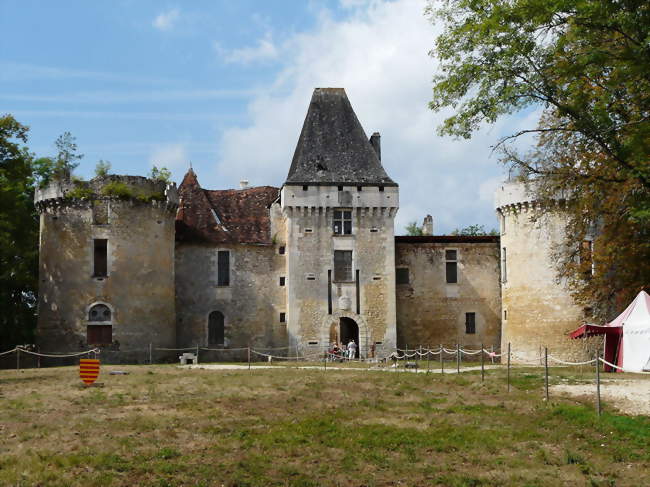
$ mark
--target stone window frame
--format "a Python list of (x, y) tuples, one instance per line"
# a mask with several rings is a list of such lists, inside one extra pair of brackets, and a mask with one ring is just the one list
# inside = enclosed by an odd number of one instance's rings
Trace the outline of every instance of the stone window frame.
[[(205, 334), (206, 346), (213, 346), (226, 348), (229, 346), (228, 331), (228, 327), (226, 314), (220, 309), (215, 308), (211, 308), (207, 313), (205, 319)], [(223, 344), (209, 344), (209, 331), (210, 315), (214, 312), (219, 312), (223, 317)]]
[[(443, 253), (444, 251), (445, 275), (445, 285), (458, 285), (460, 280), (459, 275), (458, 269), (459, 269), (458, 263), (460, 262), (460, 249), (457, 247), (445, 247)], [(455, 282), (449, 282), (447, 272), (447, 263), (456, 263), (456, 278)], [(456, 256), (455, 260), (451, 259), (448, 259), (447, 254), (448, 251), (456, 251)]]
[[(85, 313), (85, 319), (84, 321), (88, 324), (99, 324), (112, 325), (116, 324), (115, 315), (115, 311), (114, 306), (107, 302), (103, 301), (95, 301), (86, 306)], [(111, 315), (111, 319), (108, 321), (92, 321), (89, 319), (90, 311), (93, 307), (99, 305), (103, 305), (107, 307), (110, 311)]]
[[(332, 224), (331, 226), (333, 235), (338, 237), (345, 236), (351, 236), (355, 234), (354, 215), (354, 209), (350, 207), (337, 207), (332, 209)], [(336, 233), (335, 226), (337, 221), (340, 221), (341, 229), (340, 233)], [(345, 234), (345, 223), (350, 222), (350, 232)], [(341, 218), (339, 219), (335, 218), (336, 212), (341, 212)], [(345, 213), (349, 212), (351, 215), (347, 219)]]
[[(216, 287), (221, 288), (228, 288), (233, 286), (233, 255), (234, 253), (231, 249), (218, 247), (216, 250), (216, 264), (215, 275)], [(219, 252), (228, 252), (228, 284), (219, 284)]]
[[(395, 276), (395, 281), (396, 285), (410, 285), (411, 283), (411, 279), (410, 268), (407, 266), (402, 265), (398, 265), (395, 269), (396, 269)], [(404, 269), (407, 271), (407, 282), (398, 282), (397, 274), (397, 270), (401, 270)]]
[[(115, 316), (115, 311), (114, 307), (110, 303), (103, 301), (95, 301), (87, 305), (85, 309), (85, 313), (83, 322), (86, 327), (86, 341), (88, 338), (88, 327), (101, 326), (111, 326), (111, 334), (112, 340), (114, 336), (117, 323)], [(110, 311), (111, 315), (109, 321), (92, 321), (89, 319), (90, 315), (90, 310), (97, 305), (103, 305), (107, 307)], [(98, 344), (88, 344), (91, 345), (100, 345)], [(104, 345), (111, 345), (109, 344), (101, 344)]]
[[(90, 264), (90, 277), (95, 280), (101, 281), (110, 277), (112, 264), (111, 253), (112, 244), (110, 238), (102, 232), (100, 234), (91, 236), (89, 248), (90, 258), (89, 256)], [(106, 275), (97, 275), (95, 271), (95, 241), (106, 240)], [(100, 225), (104, 227), (108, 225)], [(99, 225), (93, 225), (97, 227)]]
[[(356, 257), (355, 255), (355, 251), (351, 249), (334, 249), (332, 253), (332, 283), (355, 283), (355, 261)], [(336, 252), (351, 252), (350, 276), (350, 280), (345, 280), (337, 279), (336, 270), (336, 262), (335, 258)]]

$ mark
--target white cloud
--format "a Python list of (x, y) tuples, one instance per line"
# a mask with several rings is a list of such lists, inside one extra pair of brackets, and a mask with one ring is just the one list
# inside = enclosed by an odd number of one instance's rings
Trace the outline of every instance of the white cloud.
[(214, 48), (226, 63), (247, 65), (256, 62), (265, 62), (277, 59), (279, 55), (280, 50), (273, 41), (270, 34), (268, 34), (259, 39), (255, 45), (241, 48), (229, 49), (224, 48), (220, 43), (214, 42)]
[(150, 155), (149, 160), (151, 166), (165, 167), (171, 171), (176, 178), (184, 172), (189, 166), (189, 158), (187, 152), (187, 148), (185, 143), (172, 143), (170, 144), (164, 144), (153, 148)]
[(180, 16), (180, 12), (176, 7), (161, 13), (153, 20), (152, 25), (156, 28), (162, 31), (168, 31), (172, 29), (177, 22)]
[(479, 132), (469, 141), (438, 137), (435, 130), (446, 114), (434, 113), (426, 107), (431, 98), (431, 80), (437, 63), (427, 55), (440, 28), (429, 23), (423, 16), (424, 2), (420, 0), (371, 1), (343, 0), (350, 16), (343, 20), (335, 20), (325, 11), (320, 13), (317, 27), (311, 32), (294, 35), (283, 43), (282, 57), (283, 67), (272, 85), (254, 96), (248, 106), (249, 125), (225, 130), (220, 141), (220, 155), (215, 171), (199, 178), (204, 186), (235, 186), (240, 179), (249, 179), (252, 184), (282, 184), (287, 173), (312, 92), (315, 87), (344, 87), (359, 118), (368, 134), (379, 130), (382, 135), (382, 160), (387, 173), (400, 184), (401, 206), (397, 219), (397, 232), (401, 231), (408, 221), (420, 221), (428, 213), (434, 216), (436, 233), (472, 224), (483, 224), (488, 229), (497, 225), (491, 201), (487, 194), (503, 172), (496, 158), (490, 154), (490, 148), (502, 134), (513, 132), (521, 121), (515, 118), (506, 119)]

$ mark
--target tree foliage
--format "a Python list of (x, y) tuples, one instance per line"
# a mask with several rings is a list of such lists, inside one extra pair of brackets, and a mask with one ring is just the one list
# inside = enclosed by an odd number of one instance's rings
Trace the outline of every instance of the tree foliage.
[(98, 177), (102, 177), (108, 175), (111, 169), (111, 164), (109, 161), (99, 160), (96, 165), (95, 170), (95, 175)]
[[(547, 201), (546, 209), (561, 195), (566, 196), (567, 238), (565, 245), (557, 249), (558, 275), (567, 279), (577, 301), (593, 307), (598, 317), (609, 318), (613, 302), (618, 298), (617, 308), (650, 282), (649, 236), (650, 212), (650, 2), (638, 0), (443, 0), (442, 4), (429, 4), (430, 19), (442, 22), (444, 30), (431, 53), (439, 58), (441, 70), (434, 80), (432, 109), (454, 108), (454, 112), (440, 128), (440, 133), (468, 137), (482, 124), (493, 122), (501, 116), (530, 107), (542, 110), (538, 125), (513, 134), (498, 142), (506, 163), (515, 166), (523, 179), (534, 180), (533, 188), (538, 198)], [(537, 146), (532, 152), (520, 155), (507, 142), (527, 133), (537, 134)], [(593, 257), (586, 258), (583, 241), (593, 239)]]
[(409, 236), (422, 236), (423, 234), (423, 227), (418, 225), (416, 221), (412, 221), (406, 225), (405, 229), (407, 233), (405, 233)]
[(494, 236), (499, 234), (497, 230), (493, 229), (488, 232), (483, 225), (474, 224), (466, 227), (461, 228), (457, 228), (451, 232), (451, 235), (466, 236), (485, 236), (489, 235)]
[(34, 194), (33, 157), (20, 143), (26, 143), (28, 128), (22, 125), (9, 115), (2, 115), (0, 119), (0, 350), (18, 343), (28, 343), (32, 341), (35, 324), (38, 265), (38, 218), (34, 208), (33, 200)]
[(158, 168), (158, 167), (154, 165), (151, 170), (149, 176), (151, 179), (161, 181), (168, 183), (171, 181), (171, 172), (166, 167), (162, 167)]

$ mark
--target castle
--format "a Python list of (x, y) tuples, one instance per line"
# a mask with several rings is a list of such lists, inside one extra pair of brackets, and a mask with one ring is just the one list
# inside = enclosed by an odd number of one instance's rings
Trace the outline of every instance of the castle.
[(357, 341), (359, 356), (384, 356), (396, 348), (460, 343), (470, 348), (501, 346), (511, 341), (523, 360), (535, 356), (542, 345), (571, 348), (565, 333), (579, 324), (581, 315), (563, 287), (555, 283), (548, 248), (561, 237), (561, 221), (533, 222), (526, 214), (534, 205), (521, 186), (506, 182), (498, 191), (496, 208), (501, 224), (501, 236), (433, 236), (431, 220), (425, 221), (424, 236), (394, 236), (394, 219), (399, 208), (399, 185), (386, 174), (381, 162), (380, 134), (366, 136), (343, 89), (317, 88), (313, 94), (286, 180), (281, 188), (268, 186), (223, 190), (205, 190), (191, 168), (179, 186), (136, 176), (104, 176), (85, 182), (60, 181), (38, 191), (35, 198), (40, 215), (40, 282), (37, 337), (42, 350), (82, 350), (94, 345), (127, 353), (145, 347), (271, 348), (288, 347), (302, 354), (321, 352), (333, 342)]

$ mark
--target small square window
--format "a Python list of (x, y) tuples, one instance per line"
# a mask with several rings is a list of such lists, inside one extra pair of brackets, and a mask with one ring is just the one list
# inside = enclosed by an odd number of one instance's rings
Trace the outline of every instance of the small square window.
[(281, 323), (285, 323), (286, 321), (286, 314), (285, 312), (281, 312), (279, 315), (279, 320)]
[(280, 246), (278, 250), (278, 252), (280, 255), (284, 255), (286, 251), (286, 250), (285, 246)]
[(384, 192), (384, 188), (383, 186), (379, 186), (379, 192)]
[(309, 188), (309, 186), (307, 185), (303, 185), (303, 191), (307, 191)]
[(397, 268), (396, 271), (396, 284), (409, 284), (410, 280), (409, 279), (409, 269), (407, 268)]
[(457, 260), (457, 250), (451, 250), (447, 249), (446, 251), (445, 249), (445, 256), (446, 260), (450, 261), (451, 260)]
[(285, 277), (283, 276), (282, 275), (279, 279), (279, 285), (281, 286), (285, 286)]
[(357, 186), (357, 191), (360, 192), (362, 191), (363, 187), (361, 186)]
[(338, 191), (343, 191), (344, 187), (342, 186), (338, 186)]

